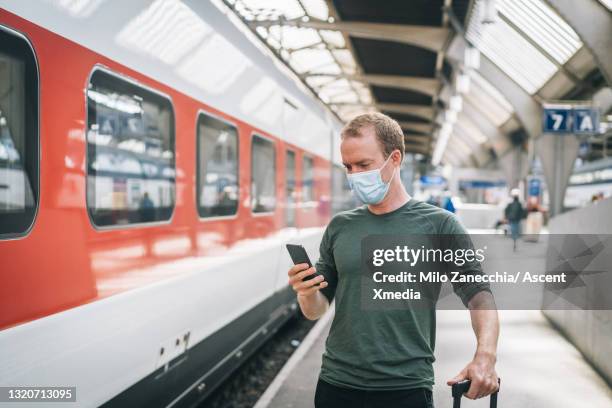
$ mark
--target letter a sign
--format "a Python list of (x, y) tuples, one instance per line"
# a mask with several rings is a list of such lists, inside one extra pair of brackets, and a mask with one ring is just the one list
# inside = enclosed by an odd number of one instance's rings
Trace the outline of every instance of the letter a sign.
[(574, 109), (574, 113), (573, 132), (577, 134), (590, 134), (598, 132), (599, 121), (598, 114), (597, 110), (593, 109)]

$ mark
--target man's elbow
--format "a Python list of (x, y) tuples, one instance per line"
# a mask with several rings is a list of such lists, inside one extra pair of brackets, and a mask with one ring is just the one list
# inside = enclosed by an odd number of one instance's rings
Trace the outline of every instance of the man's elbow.
[(471, 297), (468, 303), (468, 308), (471, 310), (497, 310), (494, 298), (491, 292), (487, 290), (481, 290), (475, 294)]

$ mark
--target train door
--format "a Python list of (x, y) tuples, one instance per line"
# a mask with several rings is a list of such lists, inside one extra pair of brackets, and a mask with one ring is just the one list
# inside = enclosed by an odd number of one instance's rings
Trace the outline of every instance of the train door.
[(285, 193), (286, 198), (285, 211), (285, 215), (286, 227), (295, 227), (296, 213), (296, 156), (295, 152), (291, 150), (286, 150), (286, 156), (285, 173), (286, 177), (285, 182)]

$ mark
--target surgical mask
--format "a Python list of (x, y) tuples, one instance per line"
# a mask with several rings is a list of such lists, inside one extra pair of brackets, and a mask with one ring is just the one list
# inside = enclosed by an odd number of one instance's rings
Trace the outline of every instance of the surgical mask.
[(387, 183), (383, 182), (381, 175), (381, 170), (388, 162), (391, 156), (390, 155), (380, 168), (368, 171), (349, 174), (347, 174), (348, 182), (351, 189), (358, 198), (361, 201), (365, 204), (378, 204), (384, 199), (389, 189), (392, 180), (395, 174), (395, 168), (394, 166), (393, 174)]

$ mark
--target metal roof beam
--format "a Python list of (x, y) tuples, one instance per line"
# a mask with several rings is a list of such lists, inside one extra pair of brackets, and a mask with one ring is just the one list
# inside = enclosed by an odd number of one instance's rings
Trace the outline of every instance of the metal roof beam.
[(309, 18), (306, 22), (299, 18), (297, 19), (281, 19), (254, 21), (248, 23), (254, 27), (263, 26), (267, 27), (281, 25), (308, 28), (319, 30), (326, 30), (339, 31), (354, 37), (404, 43), (431, 50), (435, 52), (442, 50), (450, 32), (449, 28), (398, 24), (373, 23), (369, 22), (353, 22), (339, 21), (331, 22)]
[(400, 126), (403, 130), (414, 131), (424, 133), (428, 133), (428, 134), (433, 132), (433, 126), (432, 124), (413, 122), (402, 121), (398, 121), (398, 122)]
[(423, 147), (416, 145), (412, 145), (409, 144), (405, 145), (405, 152), (412, 153), (419, 153), (427, 156), (431, 154), (431, 151), (429, 147)]
[(610, 51), (612, 48), (612, 19), (608, 10), (601, 4), (594, 0), (578, 2), (574, 0), (545, 0), (564, 20), (568, 24), (573, 28), (583, 42), (589, 49), (593, 55), (608, 85), (612, 85), (612, 54)]
[(397, 103), (377, 103), (376, 107), (381, 110), (391, 112), (414, 115), (431, 121), (434, 120), (435, 110), (432, 106), (418, 105), (405, 104)]
[(428, 136), (424, 136), (408, 134), (404, 136), (404, 141), (410, 144), (416, 145), (420, 145), (424, 146), (429, 147), (431, 140)]
[(365, 74), (360, 76), (359, 80), (374, 85), (389, 87), (406, 89), (416, 91), (431, 96), (435, 96), (437, 93), (441, 83), (439, 79), (433, 78), (416, 77), (396, 75), (387, 75)]
[(440, 80), (436, 78), (417, 77), (397, 75), (367, 74), (342, 74), (334, 75), (323, 73), (303, 73), (302, 77), (309, 77), (318, 76), (352, 80), (362, 82), (371, 85), (405, 89), (411, 90), (431, 96), (435, 96), (441, 84)]
[(374, 108), (383, 111), (413, 115), (430, 121), (433, 120), (435, 111), (433, 107), (422, 105), (401, 104), (395, 103), (376, 103), (369, 105), (358, 103), (330, 103), (330, 105), (341, 106), (361, 106)]

